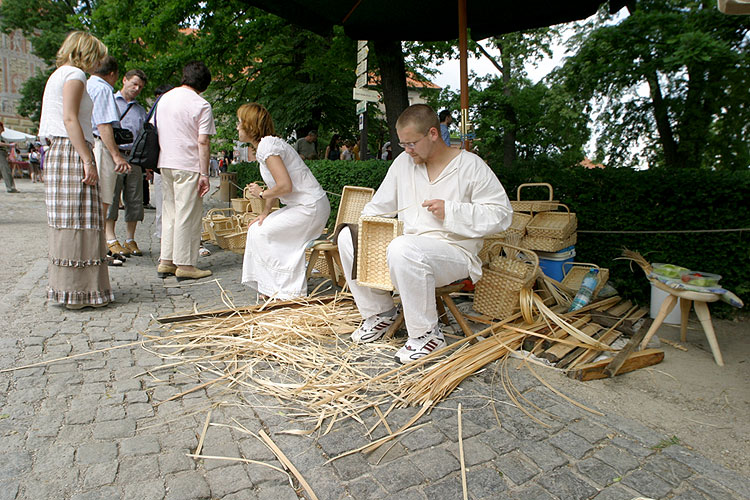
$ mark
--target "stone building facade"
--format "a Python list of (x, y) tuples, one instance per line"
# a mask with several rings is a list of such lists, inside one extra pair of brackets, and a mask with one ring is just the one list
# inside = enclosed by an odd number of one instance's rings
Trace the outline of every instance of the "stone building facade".
[(20, 31), (17, 30), (8, 34), (0, 33), (0, 118), (4, 123), (6, 127), (27, 133), (35, 134), (38, 126), (30, 120), (17, 114), (18, 105), (21, 98), (21, 87), (28, 78), (46, 69), (46, 64), (39, 58), (32, 53), (32, 43), (23, 36)]

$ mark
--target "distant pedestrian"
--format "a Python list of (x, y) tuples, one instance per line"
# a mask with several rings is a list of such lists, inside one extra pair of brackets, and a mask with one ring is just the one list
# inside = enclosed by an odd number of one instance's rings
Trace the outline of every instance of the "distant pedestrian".
[[(13, 175), (9, 162), (9, 154), (12, 144), (4, 142), (0, 142), (0, 173), (2, 176), (8, 193), (19, 193), (15, 186)], [(0, 122), (0, 137), (5, 129), (3, 122)]]
[(329, 160), (340, 160), (340, 137), (338, 134), (334, 134), (331, 139), (328, 146), (326, 148), (325, 154), (325, 158)]
[(305, 137), (298, 139), (294, 145), (294, 149), (303, 160), (314, 160), (318, 158), (317, 139), (318, 135), (316, 130), (310, 130)]
[(86, 306), (101, 307), (114, 300), (107, 267), (107, 250), (104, 238), (104, 222), (99, 191), (99, 177), (92, 150), (94, 139), (92, 124), (93, 103), (86, 90), (86, 72), (93, 72), (107, 54), (107, 47), (95, 37), (85, 32), (76, 31), (69, 34), (57, 53), (56, 69), (47, 81), (43, 95), (39, 133), (40, 137), (51, 138), (51, 145), (45, 156), (46, 182), (45, 186), (49, 235), (49, 276), (48, 299), (72, 309), (78, 309)]
[(452, 122), (452, 116), (449, 110), (444, 110), (439, 113), (440, 127), (440, 131), (442, 139), (446, 145), (450, 147), (451, 143), (449, 127)]

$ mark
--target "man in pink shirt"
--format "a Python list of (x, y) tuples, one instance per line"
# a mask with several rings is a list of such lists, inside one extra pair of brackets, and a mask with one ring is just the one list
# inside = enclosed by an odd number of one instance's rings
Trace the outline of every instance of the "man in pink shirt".
[(160, 149), (158, 164), (162, 177), (162, 191), (163, 197), (161, 254), (157, 272), (160, 277), (175, 275), (178, 280), (203, 278), (212, 274), (211, 270), (202, 270), (195, 267), (200, 244), (200, 228), (202, 212), (202, 197), (209, 191), (210, 136), (216, 133), (211, 105), (199, 95), (210, 85), (211, 73), (202, 61), (193, 61), (184, 67), (181, 85), (164, 94), (158, 102), (152, 121), (157, 126)]

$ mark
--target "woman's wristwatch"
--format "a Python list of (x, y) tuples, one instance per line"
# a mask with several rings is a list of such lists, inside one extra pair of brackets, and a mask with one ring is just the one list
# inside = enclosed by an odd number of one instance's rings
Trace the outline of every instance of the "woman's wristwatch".
[(263, 199), (263, 192), (262, 189), (259, 193), (259, 198)]

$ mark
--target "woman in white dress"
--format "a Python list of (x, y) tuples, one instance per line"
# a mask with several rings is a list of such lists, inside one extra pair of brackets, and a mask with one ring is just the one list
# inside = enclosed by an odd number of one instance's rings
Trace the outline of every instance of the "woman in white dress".
[[(298, 153), (285, 141), (276, 136), (271, 116), (264, 107), (256, 103), (249, 103), (240, 107), (237, 113), (239, 121), (237, 128), (240, 140), (253, 146), (263, 180), (268, 187), (264, 189), (254, 183), (249, 185), (250, 193), (265, 200), (265, 210), (251, 224), (248, 231), (242, 274), (242, 283), (256, 289), (262, 295), (279, 299), (287, 299), (307, 295), (305, 256), (306, 244), (321, 235), (330, 214), (330, 207), (326, 194)], [(285, 206), (271, 213), (273, 201), (278, 198)]]

